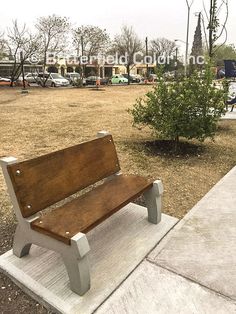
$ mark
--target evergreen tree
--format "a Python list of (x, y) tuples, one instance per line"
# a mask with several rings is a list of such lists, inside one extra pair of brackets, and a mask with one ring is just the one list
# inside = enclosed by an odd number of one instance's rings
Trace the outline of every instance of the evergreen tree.
[(201, 20), (201, 13), (199, 13), (197, 26), (195, 31), (193, 44), (191, 54), (192, 58), (190, 58), (191, 71), (195, 70), (200, 68), (200, 65), (196, 64), (198, 55), (199, 56), (202, 56), (203, 54), (203, 43), (202, 39)]

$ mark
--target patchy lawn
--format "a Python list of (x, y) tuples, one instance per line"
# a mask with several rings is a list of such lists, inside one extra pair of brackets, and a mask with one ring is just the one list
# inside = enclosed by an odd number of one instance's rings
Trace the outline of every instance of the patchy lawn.
[[(203, 144), (193, 141), (187, 144), (182, 144), (182, 153), (176, 155), (168, 154), (168, 142), (155, 141), (149, 129), (139, 130), (132, 127), (132, 120), (126, 110), (133, 105), (136, 99), (153, 87), (147, 86), (121, 86), (119, 87), (108, 87), (101, 91), (96, 91), (89, 89), (43, 89), (39, 88), (31, 89), (29, 95), (21, 95), (19, 89), (0, 89), (0, 131), (1, 137), (0, 156), (14, 156), (22, 160), (37, 156), (73, 145), (94, 138), (97, 131), (106, 129), (111, 132), (116, 144), (123, 172), (143, 175), (163, 180), (165, 191), (163, 206), (163, 212), (176, 217), (181, 218), (207, 193), (214, 184), (236, 164), (236, 121), (225, 121), (220, 123), (215, 142), (207, 141)], [(46, 311), (28, 298), (5, 277), (0, 275), (0, 313), (2, 313), (1, 306), (11, 312), (26, 313), (46, 313)], [(11, 247), (11, 241), (15, 226), (15, 220), (11, 211), (11, 207), (2, 175), (0, 174), (0, 255)]]

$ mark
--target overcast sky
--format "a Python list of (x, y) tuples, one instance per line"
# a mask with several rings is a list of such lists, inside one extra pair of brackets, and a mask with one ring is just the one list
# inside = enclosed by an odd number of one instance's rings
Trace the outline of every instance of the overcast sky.
[[(185, 0), (151, 0), (145, 1), (123, 0), (90, 0), (92, 1), (72, 0), (65, 1), (57, 0), (40, 0), (36, 1), (32, 0), (2, 0), (0, 10), (0, 28), (1, 30), (10, 25), (12, 20), (17, 18), (20, 22), (25, 23), (29, 26), (33, 24), (37, 17), (53, 14), (68, 16), (74, 25), (89, 24), (97, 25), (107, 29), (111, 35), (118, 33), (122, 24), (132, 25), (141, 38), (147, 36), (151, 39), (157, 37), (165, 37), (172, 40), (177, 39), (186, 40), (186, 35), (187, 9)], [(229, 0), (230, 10), (230, 14), (227, 27), (228, 31), (228, 43), (232, 43), (236, 44), (236, 0)], [(191, 12), (190, 45), (192, 42), (194, 31), (196, 27), (197, 19), (193, 13), (203, 9), (202, 0), (195, 0)], [(210, 0), (205, 0), (206, 5), (208, 8)]]

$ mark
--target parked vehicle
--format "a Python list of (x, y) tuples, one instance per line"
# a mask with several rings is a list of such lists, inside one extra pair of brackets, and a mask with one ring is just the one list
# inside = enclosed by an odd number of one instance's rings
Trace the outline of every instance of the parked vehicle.
[(150, 74), (148, 78), (148, 81), (151, 82), (157, 82), (157, 75), (155, 74)]
[(20, 87), (25, 85), (26, 87), (30, 86), (29, 82), (25, 79), (23, 84), (23, 78), (21, 75), (15, 82), (15, 86), (16, 86)]
[(87, 78), (86, 79), (86, 85), (96, 85), (96, 82), (99, 81), (100, 81), (100, 85), (106, 85), (108, 84), (108, 80), (107, 78), (103, 78), (96, 76), (91, 76)]
[(29, 84), (33, 83), (37, 83), (37, 78), (38, 74), (36, 73), (26, 73), (25, 75), (25, 79)]
[(139, 77), (135, 75), (129, 74), (131, 75), (125, 74), (123, 74), (123, 78), (124, 76), (127, 80), (130, 79), (130, 83), (140, 83), (141, 81), (140, 77)]
[(225, 78), (225, 69), (221, 68), (223, 69), (219, 69), (219, 71), (217, 73), (217, 78), (220, 79)]
[[(76, 73), (67, 73), (65, 77), (69, 82), (72, 86), (74, 86), (78, 84), (80, 82), (78, 81), (82, 79), (81, 78), (80, 74), (75, 72)], [(87, 79), (83, 78), (83, 85), (86, 85), (86, 80)]]
[(121, 84), (128, 83), (128, 79), (124, 77), (125, 76), (118, 74), (120, 75), (116, 75), (112, 76), (111, 80), (110, 78), (110, 83), (113, 84)]
[(170, 71), (172, 72), (168, 71), (170, 72), (165, 72), (164, 74), (164, 78), (169, 79), (171, 80), (175, 78), (175, 71)]
[(137, 78), (141, 81), (139, 82), (144, 82), (145, 78), (139, 74), (137, 74), (136, 76), (135, 74), (136, 78)]
[[(25, 81), (29, 83), (29, 84), (33, 83), (37, 83), (37, 81), (38, 73), (25, 73)], [(21, 82), (23, 81), (23, 77), (21, 76), (19, 76), (18, 81), (22, 81)]]
[[(37, 78), (38, 74), (36, 73), (26, 73), (24, 77), (25, 77), (25, 81), (27, 86), (31, 85), (29, 84), (37, 83)], [(17, 80), (17, 84), (19, 85), (23, 85), (23, 76), (19, 76)]]
[(4, 78), (0, 77), (0, 86), (10, 86), (11, 82), (11, 80), (7, 78)]
[(54, 87), (67, 86), (70, 84), (69, 81), (59, 74), (57, 73), (39, 73), (37, 77), (37, 82), (38, 84), (44, 86), (42, 85)]

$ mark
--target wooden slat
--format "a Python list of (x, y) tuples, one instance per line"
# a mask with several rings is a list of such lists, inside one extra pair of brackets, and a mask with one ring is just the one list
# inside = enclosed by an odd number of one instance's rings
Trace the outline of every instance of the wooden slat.
[(97, 139), (55, 152), (33, 159), (8, 166), (8, 171), (12, 181), (13, 185), (20, 207), (23, 217), (28, 217), (49, 206), (67, 197), (100, 180), (118, 172), (120, 168), (115, 147), (113, 141), (112, 136), (109, 135), (102, 138)]
[(115, 176), (114, 179), (108, 181), (89, 192), (63, 206), (48, 213), (40, 219), (35, 220), (31, 225), (31, 228), (37, 231), (50, 236), (69, 245), (70, 243), (70, 239), (79, 232), (87, 233), (87, 232), (137, 197), (152, 186), (153, 182), (146, 178), (135, 176), (125, 176), (121, 175), (119, 176)]

